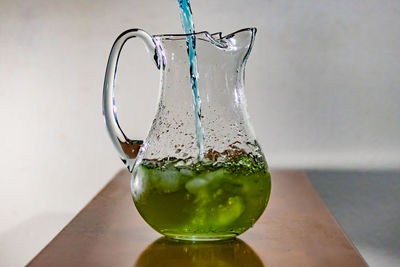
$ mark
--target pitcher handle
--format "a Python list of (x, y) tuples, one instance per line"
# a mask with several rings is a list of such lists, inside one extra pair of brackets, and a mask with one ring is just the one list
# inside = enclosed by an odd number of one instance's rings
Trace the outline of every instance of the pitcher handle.
[(140, 29), (131, 29), (120, 34), (113, 44), (108, 60), (105, 77), (103, 91), (103, 114), (108, 132), (110, 137), (122, 160), (130, 170), (135, 159), (143, 142), (142, 140), (133, 140), (128, 138), (124, 133), (119, 125), (116, 112), (115, 103), (114, 92), (116, 80), (116, 75), (119, 57), (122, 48), (128, 39), (138, 37), (144, 41), (146, 50), (152, 57), (158, 69), (165, 68), (165, 57), (159, 42), (146, 32)]

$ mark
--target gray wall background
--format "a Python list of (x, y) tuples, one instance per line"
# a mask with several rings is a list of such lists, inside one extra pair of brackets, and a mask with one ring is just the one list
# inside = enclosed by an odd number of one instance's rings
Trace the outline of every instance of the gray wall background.
[(400, 266), (400, 227), (400, 171), (371, 170), (367, 171), (335, 170), (315, 170), (307, 172), (308, 176), (315, 187), (326, 204), (348, 236), (364, 258), (371, 267), (385, 267)]
[[(0, 266), (12, 266), (25, 264), (81, 209), (122, 165), (108, 139), (101, 114), (101, 93), (106, 61), (111, 45), (118, 34), (127, 28), (140, 27), (151, 33), (181, 33), (176, 1), (100, 0), (33, 0), (0, 0), (0, 120), (2, 124), (0, 134), (1, 164), (0, 187)], [(400, 164), (400, 2), (395, 0), (374, 1), (370, 0), (304, 0), (192, 1), (196, 29), (229, 33), (245, 27), (256, 26), (259, 30), (246, 73), (246, 92), (249, 110), (256, 133), (272, 168), (321, 168), (360, 169), (399, 168)], [(118, 99), (120, 123), (133, 138), (144, 138), (154, 114), (158, 92), (158, 74), (139, 42), (129, 42), (123, 52), (119, 70)]]

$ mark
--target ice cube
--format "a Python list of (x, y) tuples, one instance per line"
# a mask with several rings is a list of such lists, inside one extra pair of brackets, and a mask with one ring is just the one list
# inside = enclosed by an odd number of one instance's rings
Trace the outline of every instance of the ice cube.
[(185, 184), (185, 187), (190, 193), (195, 194), (201, 189), (199, 188), (201, 188), (207, 184), (207, 181), (205, 179), (199, 178), (195, 178), (193, 179), (192, 179)]
[(182, 168), (181, 170), (180, 168), (180, 172), (182, 175), (189, 176), (193, 176), (193, 171), (192, 171), (188, 169)]
[(159, 174), (160, 178), (158, 182), (160, 187), (164, 192), (169, 193), (174, 192), (178, 190), (181, 182), (181, 175), (179, 171), (175, 170), (168, 170), (168, 169), (163, 171), (159, 171)]
[(220, 205), (216, 210), (216, 223), (220, 226), (224, 226), (228, 225), (232, 223), (237, 219), (238, 219), (245, 209), (245, 205), (243, 199), (239, 196), (235, 196), (233, 197), (229, 197), (225, 205)]
[(220, 169), (219, 169), (215, 171), (207, 173), (204, 177), (205, 179), (209, 180), (209, 181), (218, 179), (224, 177), (227, 173), (224, 168), (223, 170), (222, 168)]

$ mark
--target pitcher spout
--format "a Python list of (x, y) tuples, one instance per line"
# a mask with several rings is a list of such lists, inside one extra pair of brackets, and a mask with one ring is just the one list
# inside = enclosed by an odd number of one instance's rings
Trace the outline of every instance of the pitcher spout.
[(230, 49), (235, 51), (242, 50), (246, 50), (250, 52), (254, 42), (255, 37), (257, 30), (254, 26), (253, 28), (246, 28), (229, 34), (223, 37), (222, 37), (221, 41), (222, 41), (227, 44), (227, 45)]
[(234, 51), (247, 50), (250, 52), (253, 45), (254, 40), (257, 30), (254, 26), (253, 28), (245, 28), (229, 34), (222, 36), (221, 32), (211, 34), (207, 32), (202, 32), (209, 42), (219, 48), (230, 51)]

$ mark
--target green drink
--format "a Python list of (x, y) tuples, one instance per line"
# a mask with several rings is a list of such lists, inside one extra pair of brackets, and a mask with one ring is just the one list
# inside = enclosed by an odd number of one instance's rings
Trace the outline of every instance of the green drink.
[(132, 193), (135, 204), (138, 210), (147, 223), (158, 232), (167, 236), (180, 239), (193, 239), (210, 240), (231, 238), (242, 233), (252, 226), (263, 212), (268, 202), (271, 188), (270, 177), (267, 166), (262, 157), (257, 157), (250, 154), (241, 154), (223, 162), (207, 160), (200, 162), (192, 163), (188, 160), (143, 160), (137, 164), (133, 172), (132, 187)]

